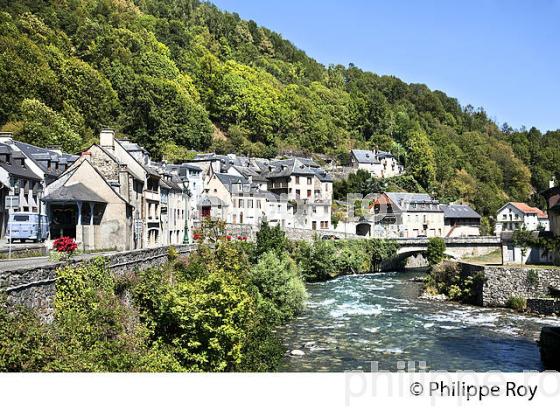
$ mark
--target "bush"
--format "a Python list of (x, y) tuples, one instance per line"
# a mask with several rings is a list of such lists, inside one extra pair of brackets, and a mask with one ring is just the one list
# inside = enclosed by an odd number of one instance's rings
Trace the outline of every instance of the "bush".
[(427, 249), (427, 258), (430, 266), (432, 267), (440, 263), (444, 258), (446, 249), (445, 242), (442, 238), (436, 237), (429, 239)]
[(270, 301), (273, 305), (277, 313), (280, 322), (284, 322), (293, 317), (303, 310), (307, 294), (300, 270), (291, 257), (285, 254), (278, 256), (271, 250), (260, 257), (258, 264), (251, 271), (251, 281), (257, 288), (262, 296)]
[(527, 303), (526, 299), (520, 296), (512, 296), (507, 300), (506, 305), (508, 307), (514, 309), (521, 312), (525, 310), (527, 306)]
[(70, 256), (76, 251), (78, 246), (76, 242), (75, 242), (73, 238), (64, 236), (59, 238), (55, 239), (53, 243), (53, 249), (60, 253), (64, 253)]
[(265, 220), (261, 225), (259, 230), (256, 235), (256, 241), (254, 253), (254, 260), (256, 261), (262, 255), (270, 251), (274, 251), (278, 255), (286, 251), (288, 245), (288, 241), (284, 232), (279, 226), (271, 227)]
[(457, 262), (449, 261), (445, 261), (433, 267), (425, 278), (424, 288), (424, 292), (434, 295), (439, 294), (445, 295), (452, 300), (470, 303), (476, 303), (484, 278), (483, 272), (475, 273), (474, 275), (462, 276), (460, 270), (460, 266)]
[(532, 269), (529, 269), (527, 273), (527, 279), (528, 283), (532, 286), (536, 286), (537, 285), (539, 281), (539, 277), (538, 272)]

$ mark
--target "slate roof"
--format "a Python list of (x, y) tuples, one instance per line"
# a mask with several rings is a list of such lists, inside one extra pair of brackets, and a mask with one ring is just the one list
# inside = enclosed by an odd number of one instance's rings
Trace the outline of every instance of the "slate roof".
[(359, 163), (370, 164), (380, 163), (380, 160), (386, 158), (390, 158), (394, 156), (391, 153), (386, 151), (377, 151), (367, 150), (353, 149), (351, 152), (356, 159)]
[(39, 181), (42, 179), (30, 170), (19, 165), (4, 163), (0, 162), (0, 167), (7, 171), (9, 174), (17, 176), (23, 178), (31, 180)]
[(66, 164), (75, 162), (80, 156), (64, 153), (59, 153), (53, 150), (36, 146), (19, 141), (14, 141), (14, 144), (29, 158), (38, 165), (41, 170), (46, 174), (56, 176), (65, 171), (61, 169), (52, 170), (54, 169), (49, 170), (41, 160), (50, 160), (53, 162), (58, 162), (61, 164)]
[[(384, 193), (391, 201), (396, 208), (403, 211), (413, 210), (427, 212), (442, 212), (438, 201), (433, 199), (430, 195), (423, 193), (388, 192)], [(416, 208), (410, 206), (415, 204)]]
[(479, 219), (482, 217), (468, 205), (456, 205), (452, 204), (450, 205), (441, 205), (441, 209), (443, 210), (444, 214), (444, 218)]
[(46, 202), (67, 202), (82, 201), (104, 203), (108, 202), (101, 197), (97, 193), (81, 183), (77, 183), (67, 186), (62, 186), (55, 190), (53, 190), (42, 198)]
[(10, 155), (11, 159), (10, 163), (4, 162), (0, 162), (0, 167), (7, 171), (9, 174), (20, 177), (26, 179), (40, 181), (41, 177), (33, 172), (28, 168), (19, 164), (13, 162), (14, 159), (25, 160), (25, 156), (22, 152), (18, 151), (14, 151), (11, 147), (5, 144), (0, 143), (0, 153), (6, 155)]
[(250, 176), (253, 181), (266, 182), (268, 180), (253, 168), (240, 166), (235, 165), (237, 166), (233, 166), (234, 169), (238, 171), (241, 175), (248, 179)]

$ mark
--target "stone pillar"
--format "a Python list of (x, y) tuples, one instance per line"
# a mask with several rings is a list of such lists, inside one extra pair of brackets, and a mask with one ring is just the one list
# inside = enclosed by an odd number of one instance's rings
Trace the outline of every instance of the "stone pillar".
[(95, 203), (91, 202), (89, 202), (90, 212), (90, 216), (89, 225), (91, 226), (93, 225), (94, 215), (94, 211)]
[(76, 228), (76, 241), (78, 244), (82, 244), (82, 250), (84, 250), (83, 245), (83, 241), (82, 210), (82, 202), (77, 200), (76, 205), (77, 203), (78, 213), (78, 218)]

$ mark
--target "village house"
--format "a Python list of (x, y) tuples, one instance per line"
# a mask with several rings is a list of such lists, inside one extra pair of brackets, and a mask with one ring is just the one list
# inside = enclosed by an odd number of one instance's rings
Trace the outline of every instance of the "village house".
[(130, 250), (134, 248), (133, 233), (133, 207), (96, 168), (90, 161), (89, 156), (85, 155), (80, 158), (71, 168), (66, 171), (55, 181), (46, 187), (43, 198), (50, 221), (51, 238), (66, 236), (74, 238), (83, 251), (98, 249)]
[(444, 214), (444, 229), (443, 233), (445, 237), (456, 237), (479, 236), (480, 234), (481, 216), (468, 205), (451, 204), (447, 205), (442, 204), (440, 206)]
[(219, 173), (214, 173), (209, 179), (205, 187), (206, 194), (216, 199), (210, 206), (216, 208), (210, 216), (220, 216), (226, 222), (232, 224), (259, 226), (264, 221), (284, 227), (290, 226), (291, 222), (286, 199), (282, 200), (278, 195), (262, 190), (248, 179), (242, 176)]
[(185, 239), (187, 196), (187, 191), (183, 185), (183, 181), (177, 176), (165, 170), (160, 170), (161, 178), (160, 182), (161, 200), (160, 210), (162, 231), (164, 235), (162, 239), (164, 245), (174, 245), (183, 243)]
[(356, 170), (364, 170), (369, 172), (373, 176), (377, 178), (387, 178), (401, 175), (404, 171), (404, 168), (390, 152), (354, 149), (350, 152), (350, 166)]
[(547, 214), (541, 210), (535, 207), (532, 207), (524, 203), (516, 202), (509, 202), (498, 210), (496, 220), (495, 235), (500, 236), (502, 232), (512, 232), (516, 230), (523, 229), (530, 231), (540, 230), (545, 231), (549, 230), (549, 222)]
[(177, 176), (186, 192), (187, 196), (186, 201), (186, 215), (185, 215), (187, 226), (186, 239), (190, 242), (192, 235), (191, 236), (195, 223), (201, 219), (200, 211), (198, 206), (200, 202), (203, 193), (204, 181), (201, 168), (195, 165), (185, 163), (180, 164), (165, 164), (164, 169)]
[(331, 176), (311, 161), (305, 162), (298, 158), (292, 158), (283, 160), (274, 160), (260, 164), (263, 176), (268, 180), (267, 187), (268, 191), (287, 199), (293, 215), (293, 227), (302, 229), (321, 230), (329, 230), (331, 226), (332, 198), (332, 190), (333, 180)]
[(396, 226), (399, 236), (407, 238), (424, 237), (443, 237), (445, 232), (444, 213), (438, 201), (434, 199), (428, 194), (418, 193), (392, 192), (385, 192), (374, 201), (374, 211), (376, 223)]
[(13, 207), (13, 211), (39, 213), (40, 201), (39, 195), (43, 188), (43, 183), (39, 175), (35, 174), (25, 163), (29, 161), (22, 152), (12, 150), (8, 145), (0, 143), (0, 205), (1, 209), (0, 216), (0, 232), (3, 237), (6, 233), (9, 211), (7, 208), (6, 200), (8, 196), (17, 198), (17, 207)]
[(0, 136), (0, 235), (5, 237), (9, 211), (6, 206), (6, 197), (17, 198), (17, 207), (13, 202), (11, 212), (26, 212), (46, 215), (46, 211), (42, 208), (41, 196), (45, 186), (53, 181), (79, 158), (78, 156), (63, 153), (59, 150), (42, 148), (14, 140), (12, 133), (2, 132)]

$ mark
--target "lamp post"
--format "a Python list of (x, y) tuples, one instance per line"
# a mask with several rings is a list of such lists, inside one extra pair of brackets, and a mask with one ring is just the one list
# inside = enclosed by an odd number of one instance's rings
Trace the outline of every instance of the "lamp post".
[(183, 190), (183, 194), (185, 206), (184, 225), (184, 234), (183, 243), (188, 245), (191, 241), (191, 237), (189, 233), (188, 223), (189, 219), (189, 212), (188, 199), (190, 195), (189, 186), (189, 179), (182, 179)]

